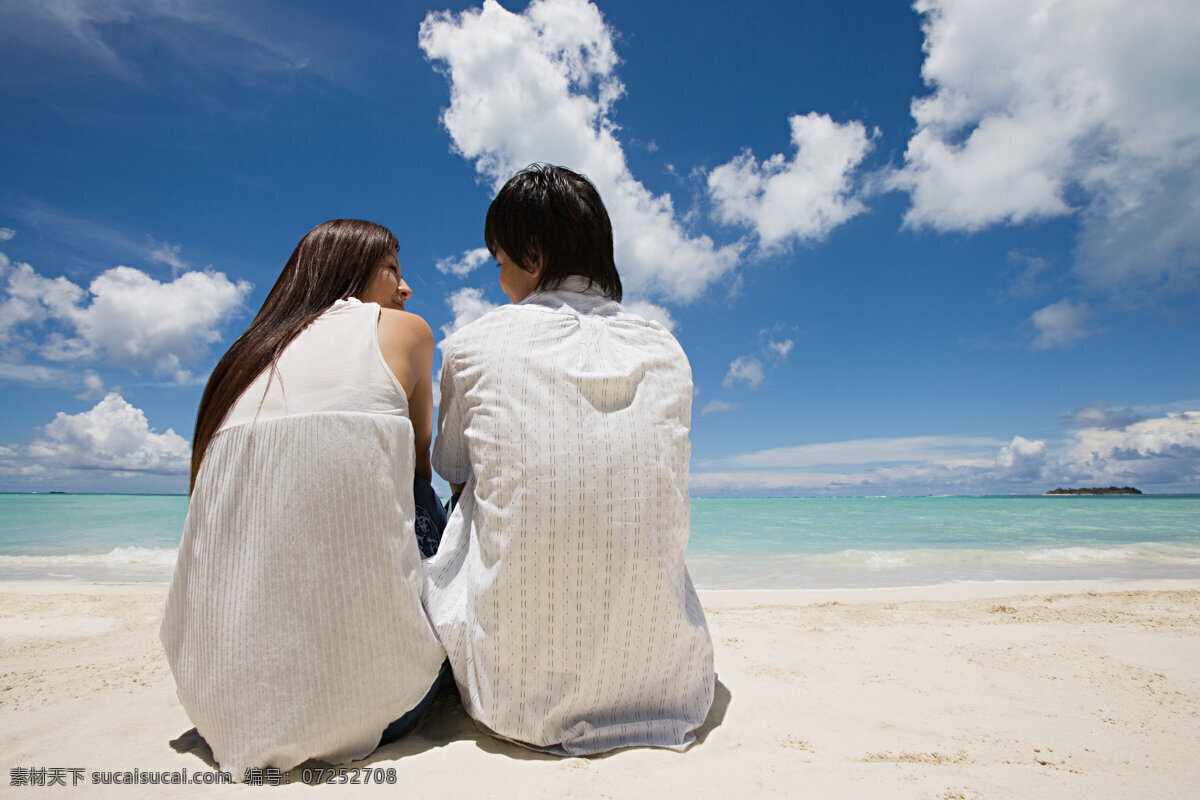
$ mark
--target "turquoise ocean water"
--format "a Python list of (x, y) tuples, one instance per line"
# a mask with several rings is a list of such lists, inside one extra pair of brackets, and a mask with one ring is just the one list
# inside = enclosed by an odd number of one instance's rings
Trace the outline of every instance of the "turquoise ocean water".
[[(697, 587), (722, 589), (841, 588), (929, 585), (969, 581), (1181, 578), (1200, 578), (1200, 496), (1141, 496), (693, 499), (688, 564)], [(187, 507), (185, 496), (0, 494), (0, 578), (100, 581), (169, 581)]]

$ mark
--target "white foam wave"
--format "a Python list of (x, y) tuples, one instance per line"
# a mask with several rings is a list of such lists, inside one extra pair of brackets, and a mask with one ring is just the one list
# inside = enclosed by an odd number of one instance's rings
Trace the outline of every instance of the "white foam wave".
[(1056, 547), (1013, 549), (925, 548), (901, 550), (868, 550), (850, 549), (822, 554), (794, 556), (809, 564), (848, 567), (885, 568), (928, 565), (933, 566), (947, 566), (957, 564), (968, 566), (1036, 564), (1107, 564), (1136, 563), (1192, 565), (1200, 564), (1200, 546), (1164, 543), (1139, 543), (1114, 547)]
[(9, 566), (34, 567), (38, 566), (53, 567), (111, 565), (116, 566), (130, 566), (173, 565), (177, 555), (177, 549), (130, 547), (115, 548), (107, 553), (99, 554), (31, 555), (0, 556), (0, 567)]
[(902, 566), (909, 563), (909, 558), (904, 551), (872, 551), (865, 554), (865, 563), (869, 566)]
[(0, 555), (0, 578), (118, 581), (165, 581), (170, 579), (177, 555), (177, 548), (117, 547), (105, 553), (44, 555)]
[(1192, 546), (1148, 543), (1142, 543), (1124, 546), (1104, 548), (1092, 547), (1045, 548), (1019, 551), (1029, 562), (1089, 563), (1138, 562), (1188, 564), (1200, 564), (1200, 549)]
[(688, 567), (698, 588), (741, 589), (854, 588), (932, 585), (972, 581), (1083, 580), (1200, 578), (1200, 545), (1140, 543), (1120, 546), (997, 549), (934, 548), (885, 550), (850, 549), (820, 554), (745, 554), (735, 559), (725, 555), (689, 553)]

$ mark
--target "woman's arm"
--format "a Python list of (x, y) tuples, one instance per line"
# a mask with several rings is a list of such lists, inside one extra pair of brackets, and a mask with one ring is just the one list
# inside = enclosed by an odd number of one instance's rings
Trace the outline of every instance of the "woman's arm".
[(414, 432), (415, 454), (415, 475), (431, 481), (430, 449), (433, 422), (432, 387), (432, 365), (434, 342), (432, 331), (422, 318), (412, 313), (390, 309), (381, 309), (379, 324), (380, 349), (385, 361), (407, 394), (410, 418)]

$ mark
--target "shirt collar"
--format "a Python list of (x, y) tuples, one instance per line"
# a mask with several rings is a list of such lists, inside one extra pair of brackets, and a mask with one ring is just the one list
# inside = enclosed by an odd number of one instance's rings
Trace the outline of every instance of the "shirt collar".
[(600, 286), (585, 276), (579, 275), (566, 276), (556, 287), (544, 289), (536, 289), (521, 302), (524, 303), (529, 302), (534, 298), (541, 295), (564, 293), (573, 293), (593, 295), (603, 295), (603, 291)]
[[(518, 305), (537, 305), (557, 310), (565, 305), (580, 313), (603, 313), (620, 309), (619, 305), (607, 297), (599, 285), (583, 275), (570, 275), (563, 279), (558, 286), (548, 289), (537, 289), (521, 301)], [(608, 303), (612, 305), (612, 309), (607, 308)]]

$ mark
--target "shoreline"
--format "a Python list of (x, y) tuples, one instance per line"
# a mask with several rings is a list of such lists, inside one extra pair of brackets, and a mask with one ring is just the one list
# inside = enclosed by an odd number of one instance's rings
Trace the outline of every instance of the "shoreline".
[[(872, 599), (878, 599), (880, 593), (896, 593), (902, 599), (927, 599), (904, 595), (945, 592), (958, 595), (944, 599), (970, 599), (987, 596), (1006, 596), (1011, 593), (1070, 593), (1074, 591), (1102, 592), (1147, 590), (1154, 591), (1200, 590), (1200, 578), (1088, 578), (1055, 580), (1033, 579), (956, 580), (945, 583), (898, 586), (863, 587), (779, 588), (696, 588), (700, 595), (730, 596), (739, 594), (766, 595), (780, 595), (781, 603), (816, 594), (870, 595)], [(35, 594), (51, 594), (63, 590), (80, 592), (110, 589), (165, 593), (171, 581), (123, 581), (71, 579), (0, 577), (0, 594), (8, 592)]]
[[(482, 735), (465, 715), (455, 694), (441, 695), (413, 734), (346, 768), (395, 769), (400, 785), (356, 785), (355, 794), (395, 797), (397, 789), (416, 796), (657, 798), (668, 792), (691, 798), (794, 796), (920, 798), (1053, 797), (1057, 798), (1188, 797), (1194, 789), (1194, 746), (1200, 725), (1200, 580), (993, 582), (888, 589), (810, 590), (700, 590), (714, 643), (718, 681), (716, 702), (694, 746), (684, 753), (635, 748), (592, 758), (554, 758)], [(0, 704), (6, 719), (0, 740), (6, 770), (47, 768), (205, 772), (211, 768), (192, 753), (177, 753), (167, 745), (192, 726), (179, 705), (157, 636), (167, 584), (0, 580)], [(156, 786), (145, 788), (94, 786), (92, 791), (117, 797), (190, 796), (249, 791), (238, 786)], [(298, 797), (326, 789), (297, 784), (271, 790)]]
[[(849, 603), (935, 601), (948, 602), (1040, 594), (1058, 594), (1163, 591), (1200, 591), (1200, 578), (1092, 578), (1049, 580), (1041, 579), (1019, 580), (958, 580), (945, 583), (900, 586), (812, 588), (696, 588), (705, 610), (709, 605), (739, 607), (749, 604), (803, 606), (835, 600)], [(0, 577), (0, 594), (27, 595), (85, 594), (114, 595), (126, 594), (161, 595), (164, 600), (171, 581), (115, 581)]]

